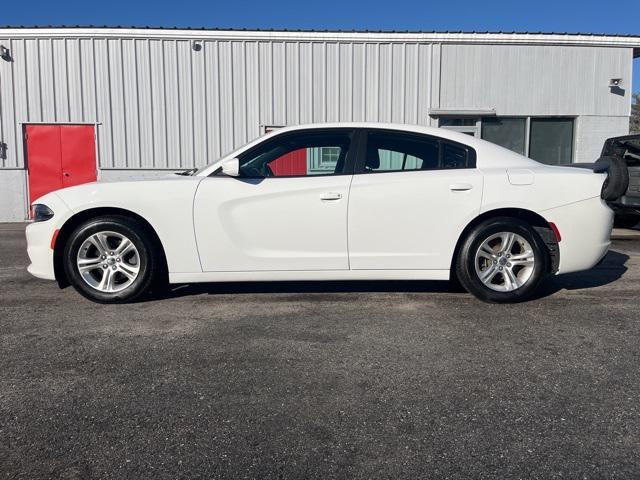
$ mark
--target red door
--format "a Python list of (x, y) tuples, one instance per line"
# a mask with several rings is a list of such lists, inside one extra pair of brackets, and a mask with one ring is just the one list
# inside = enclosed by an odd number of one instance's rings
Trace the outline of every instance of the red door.
[(29, 180), (29, 193), (30, 203), (49, 192), (62, 188), (89, 182), (96, 181), (96, 164), (94, 127), (86, 125), (26, 125), (26, 149)]
[(303, 176), (307, 175), (307, 151), (306, 147), (301, 149), (298, 149), (282, 156), (271, 162), (269, 165), (275, 176)]

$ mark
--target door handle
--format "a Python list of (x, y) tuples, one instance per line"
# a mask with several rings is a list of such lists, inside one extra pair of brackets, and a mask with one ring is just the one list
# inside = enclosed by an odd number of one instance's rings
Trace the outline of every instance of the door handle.
[(449, 186), (450, 190), (453, 191), (467, 191), (472, 189), (474, 185), (467, 183), (454, 183)]
[(320, 199), (323, 201), (332, 201), (339, 200), (342, 198), (342, 194), (333, 192), (328, 192), (320, 195)]
[(65, 172), (62, 174), (66, 177), (68, 177), (71, 175), (67, 172)]

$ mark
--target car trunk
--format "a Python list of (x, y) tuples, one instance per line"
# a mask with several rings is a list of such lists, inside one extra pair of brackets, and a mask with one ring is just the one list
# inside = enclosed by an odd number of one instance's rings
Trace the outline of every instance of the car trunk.
[(607, 139), (604, 144), (602, 152), (602, 156), (618, 156), (624, 160), (628, 168), (629, 180), (629, 184), (625, 195), (619, 199), (618, 203), (630, 206), (637, 206), (640, 210), (640, 134), (635, 134)]

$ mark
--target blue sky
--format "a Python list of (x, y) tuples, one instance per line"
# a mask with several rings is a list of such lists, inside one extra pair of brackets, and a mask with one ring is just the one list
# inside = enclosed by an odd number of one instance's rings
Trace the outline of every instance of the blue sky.
[[(117, 0), (103, 1), (71, 0), (45, 1), (37, 0), (28, 2), (7, 2), (0, 17), (0, 23), (9, 25), (92, 24), (98, 25), (171, 26), (258, 28), (426, 30), (477, 30), (581, 32), (640, 35), (640, 2), (636, 0), (619, 0), (613, 3), (589, 0), (577, 1), (550, 0), (511, 1), (471, 0), (443, 1), (412, 0), (360, 1), (340, 0), (304, 1), (262, 0), (257, 2), (227, 0), (223, 2), (182, 0), (178, 1), (157, 0), (153, 1)], [(640, 91), (640, 58), (634, 64), (634, 91)]]

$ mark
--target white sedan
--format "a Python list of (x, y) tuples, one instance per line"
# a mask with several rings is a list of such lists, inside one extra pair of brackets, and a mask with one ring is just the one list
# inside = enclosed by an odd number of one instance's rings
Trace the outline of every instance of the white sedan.
[(40, 197), (32, 207), (34, 222), (27, 227), (29, 272), (39, 278), (57, 280), (60, 286), (73, 285), (85, 298), (104, 303), (133, 301), (161, 284), (226, 281), (329, 280), (458, 280), (464, 288), (486, 302), (512, 302), (529, 298), (547, 274), (567, 273), (593, 268), (604, 256), (609, 248), (613, 213), (602, 198), (608, 174), (586, 169), (547, 166), (490, 143), (452, 131), (416, 126), (361, 123), (340, 123), (283, 128), (262, 137), (202, 169), (158, 179), (88, 184), (64, 189)]

